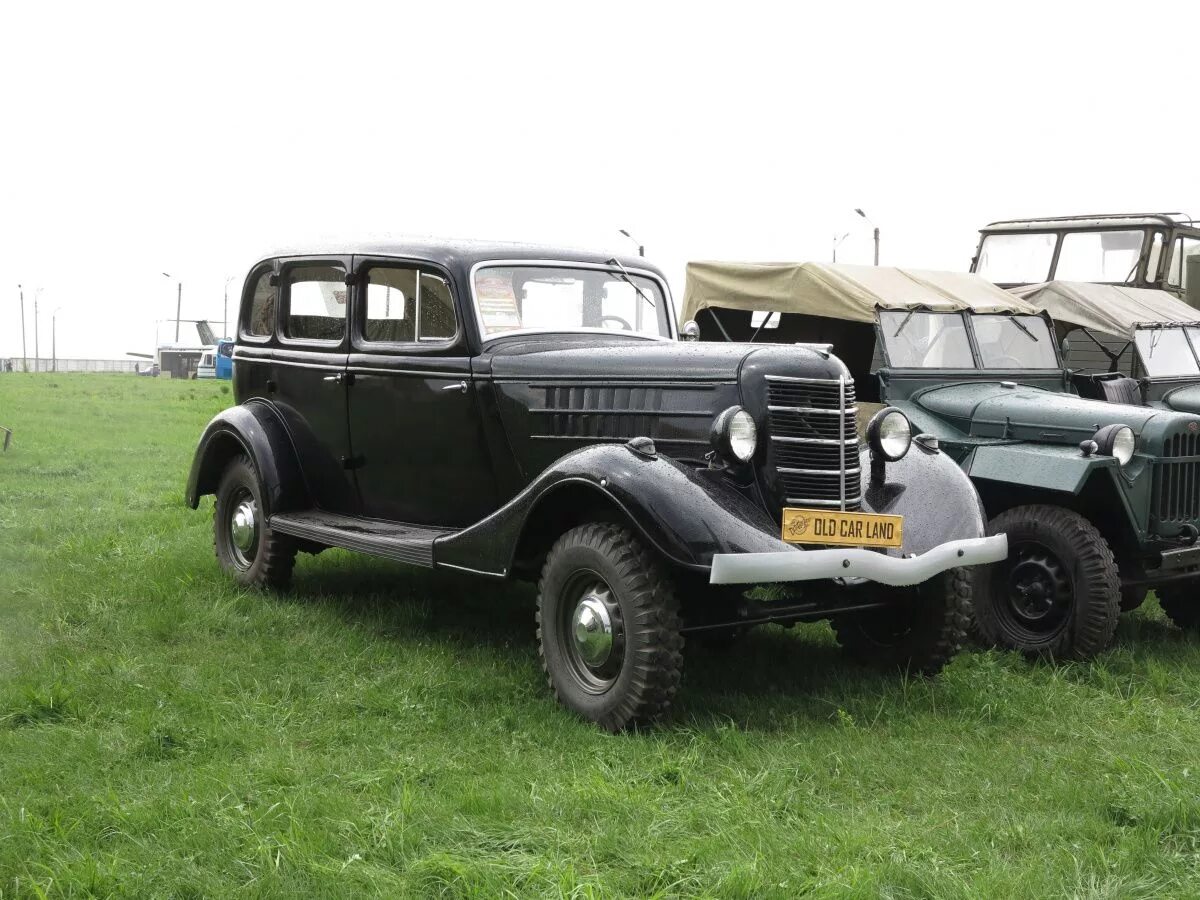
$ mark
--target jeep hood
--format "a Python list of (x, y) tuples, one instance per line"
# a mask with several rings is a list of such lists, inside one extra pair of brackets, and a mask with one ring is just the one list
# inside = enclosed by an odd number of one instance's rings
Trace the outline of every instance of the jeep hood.
[(1027, 386), (1006, 387), (997, 382), (953, 384), (930, 389), (911, 397), (912, 401), (947, 424), (971, 437), (1019, 440), (1054, 443), (1077, 443), (1090, 437), (1100, 427), (1111, 424), (1124, 424), (1140, 435), (1149, 423), (1156, 419), (1172, 420), (1179, 417), (1174, 413), (1147, 407), (1114, 404)]
[(1188, 385), (1168, 392), (1163, 398), (1164, 404), (1173, 410), (1193, 414), (1200, 414), (1200, 385)]

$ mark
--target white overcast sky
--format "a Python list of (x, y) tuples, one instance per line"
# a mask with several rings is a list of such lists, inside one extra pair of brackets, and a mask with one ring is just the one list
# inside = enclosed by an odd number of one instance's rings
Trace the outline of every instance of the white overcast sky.
[(235, 298), (247, 264), (263, 249), (323, 235), (423, 234), (541, 241), (616, 250), (630, 248), (617, 229), (630, 229), (667, 273), (679, 303), (688, 259), (828, 260), (833, 235), (851, 231), (840, 252), (842, 261), (870, 262), (870, 229), (852, 210), (861, 206), (881, 228), (884, 264), (965, 269), (981, 224), (999, 217), (1105, 211), (1200, 210), (1195, 160), (1200, 117), (1193, 74), (1200, 4), (1192, 3), (734, 3), (443, 3), (5, 4), (0, 17), (0, 356), (21, 355), (18, 284), (24, 284), (29, 352), (33, 354), (33, 296), (40, 287), (41, 355), (49, 356), (50, 313), (57, 308), (59, 356), (115, 357), (154, 346), (156, 320), (174, 316), (175, 276), (183, 280), (183, 316), (220, 322), (225, 278)]

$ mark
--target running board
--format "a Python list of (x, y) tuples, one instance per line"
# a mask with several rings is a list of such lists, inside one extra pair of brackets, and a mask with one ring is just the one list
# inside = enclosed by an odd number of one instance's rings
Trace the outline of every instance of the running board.
[(397, 523), (335, 514), (316, 510), (278, 514), (269, 517), (268, 527), (278, 532), (323, 545), (337, 547), (424, 567), (433, 567), (433, 543), (438, 538), (455, 533), (455, 529)]

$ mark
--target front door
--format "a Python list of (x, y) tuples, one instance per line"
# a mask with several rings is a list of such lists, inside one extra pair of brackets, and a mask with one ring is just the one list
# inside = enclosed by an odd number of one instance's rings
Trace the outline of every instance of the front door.
[(358, 499), (353, 477), (353, 461), (348, 430), (346, 368), (349, 344), (349, 305), (346, 279), (348, 259), (285, 261), (277, 278), (280, 286), (279, 338), (271, 353), (272, 391), (267, 395), (284, 415), (314, 501), (320, 509), (349, 515), (358, 512)]
[(418, 524), (462, 527), (478, 521), (496, 508), (496, 485), (486, 445), (465, 335), (447, 274), (427, 264), (355, 258), (357, 297), (354, 313), (353, 344), (348, 364), (350, 433), (356, 461), (355, 472), (362, 514), (369, 517)]

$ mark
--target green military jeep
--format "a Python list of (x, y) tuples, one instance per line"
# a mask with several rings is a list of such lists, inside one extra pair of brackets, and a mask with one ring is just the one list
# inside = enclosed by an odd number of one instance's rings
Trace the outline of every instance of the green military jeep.
[[(976, 591), (976, 625), (983, 639), (1033, 654), (1080, 658), (1101, 650), (1111, 638), (1120, 610), (1136, 607), (1152, 587), (1179, 625), (1200, 625), (1200, 605), (1193, 601), (1200, 572), (1200, 417), (1176, 411), (1083, 398), (1074, 393), (1050, 317), (1021, 298), (971, 274), (815, 264), (739, 264), (703, 262), (688, 266), (684, 317), (695, 321), (704, 340), (832, 344), (853, 375), (861, 414), (872, 405), (898, 407), (923, 434), (915, 439), (940, 446), (970, 475), (991, 518), (991, 528), (1008, 533), (1010, 557), (986, 570)], [(888, 490), (885, 479), (873, 477), (867, 490)]]

